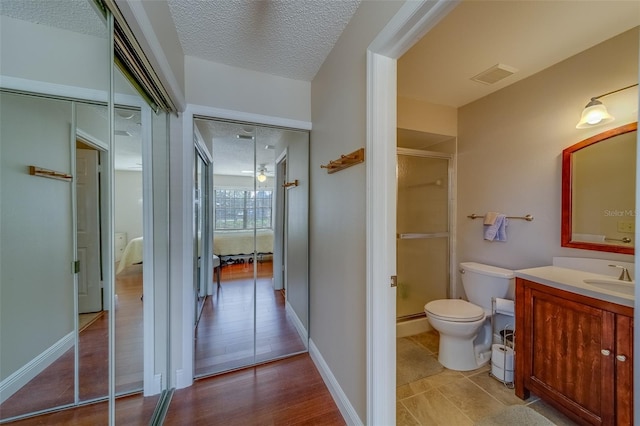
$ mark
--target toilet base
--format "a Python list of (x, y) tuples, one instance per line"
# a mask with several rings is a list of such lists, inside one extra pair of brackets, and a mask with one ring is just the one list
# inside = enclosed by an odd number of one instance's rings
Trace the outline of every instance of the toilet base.
[(441, 333), (440, 337), (438, 361), (446, 368), (457, 371), (468, 371), (480, 368), (488, 364), (491, 358), (491, 352), (490, 347), (484, 347), (484, 345), (474, 346), (473, 340), (456, 338), (451, 336), (446, 336)]

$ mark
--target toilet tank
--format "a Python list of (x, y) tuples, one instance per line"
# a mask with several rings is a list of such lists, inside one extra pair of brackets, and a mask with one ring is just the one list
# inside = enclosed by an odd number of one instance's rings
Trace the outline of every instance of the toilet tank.
[(513, 288), (515, 279), (514, 271), (502, 268), (473, 262), (464, 262), (460, 264), (460, 269), (463, 286), (469, 302), (482, 307), (487, 311), (492, 310), (491, 301), (492, 297), (503, 298), (508, 294), (510, 287)]

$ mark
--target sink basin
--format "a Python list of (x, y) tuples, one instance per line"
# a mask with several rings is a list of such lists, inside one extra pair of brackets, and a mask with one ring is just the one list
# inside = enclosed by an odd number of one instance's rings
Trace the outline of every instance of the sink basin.
[(594, 287), (628, 295), (634, 295), (635, 291), (635, 282), (628, 282), (619, 280), (611, 279), (585, 279), (584, 282), (586, 284)]

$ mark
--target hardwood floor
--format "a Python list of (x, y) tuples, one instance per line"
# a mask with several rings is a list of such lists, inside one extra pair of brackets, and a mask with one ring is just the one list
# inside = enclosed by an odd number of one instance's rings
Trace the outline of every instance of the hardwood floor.
[[(289, 424), (344, 425), (344, 420), (308, 354), (301, 355), (196, 381), (192, 387), (176, 391), (169, 409), (165, 425), (212, 425)], [(305, 350), (305, 346), (286, 313), (283, 293), (272, 289), (272, 262), (257, 263), (257, 287), (253, 291), (253, 264), (226, 265), (222, 270), (221, 287), (213, 296), (208, 298), (197, 330), (196, 365), (200, 374), (209, 374), (253, 362), (253, 300), (256, 299), (256, 363)], [(119, 386), (131, 386), (142, 381), (142, 284), (141, 271), (126, 271), (118, 276), (116, 315), (116, 343), (123, 353), (115, 360)], [(81, 332), (81, 347), (88, 351), (81, 364), (80, 389), (87, 395), (106, 395), (106, 346), (107, 312)], [(108, 408), (106, 403), (97, 403), (17, 421), (11, 425), (87, 425), (108, 424)], [(140, 394), (116, 399), (116, 424), (147, 425), (159, 396), (143, 398)], [(34, 406), (52, 396), (50, 391), (36, 387), (47, 383), (39, 377), (22, 390), (21, 399)], [(73, 392), (73, 371), (67, 389)], [(0, 407), (16, 406), (10, 399)], [(49, 373), (61, 371), (52, 366)], [(83, 343), (83, 338), (96, 340)], [(119, 320), (130, 324), (126, 328)], [(52, 397), (60, 398), (56, 391)], [(9, 417), (2, 411), (2, 417)]]
[[(319, 425), (342, 425), (346, 424), (315, 366), (308, 354), (301, 354), (286, 359), (196, 381), (193, 386), (175, 391), (164, 424), (169, 425), (205, 425), (209, 426), (222, 425)], [(107, 425), (108, 419), (106, 402), (76, 408), (13, 422), (11, 426), (57, 425)], [(144, 398), (139, 395), (116, 399), (116, 425), (148, 425), (158, 400), (157, 396)]]
[(193, 386), (175, 392), (164, 424), (169, 425), (340, 425), (346, 424), (315, 366), (308, 354), (300, 354), (290, 358), (214, 377), (196, 381)]
[[(143, 383), (143, 317), (141, 296), (142, 292), (142, 265), (134, 265), (116, 276), (116, 330), (115, 334), (116, 356), (115, 364), (116, 374), (116, 393), (127, 393), (141, 390)], [(22, 388), (0, 405), (0, 420), (74, 403), (74, 348), (72, 347)], [(79, 333), (79, 363), (78, 388), (79, 401), (87, 401), (108, 396), (108, 332), (109, 312), (105, 311)]]
[[(253, 263), (227, 265), (222, 268), (221, 285), (212, 296), (207, 297), (201, 318), (196, 330), (195, 361), (196, 377), (204, 375), (214, 374), (273, 359), (290, 354), (305, 351), (306, 348), (291, 320), (286, 313), (284, 296), (281, 291), (273, 290), (272, 277), (272, 261), (257, 263), (257, 278), (255, 292), (253, 282)], [(254, 299), (256, 300), (255, 321), (256, 334), (254, 339)]]

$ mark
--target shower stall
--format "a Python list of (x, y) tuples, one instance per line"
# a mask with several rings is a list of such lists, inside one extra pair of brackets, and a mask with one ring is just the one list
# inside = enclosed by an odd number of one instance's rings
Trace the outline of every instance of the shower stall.
[(451, 243), (450, 238), (452, 155), (443, 153), (412, 149), (398, 148), (397, 153), (397, 317), (398, 323), (414, 319), (424, 319), (424, 327), (428, 328), (424, 312), (424, 306), (428, 301), (450, 297), (450, 261)]

